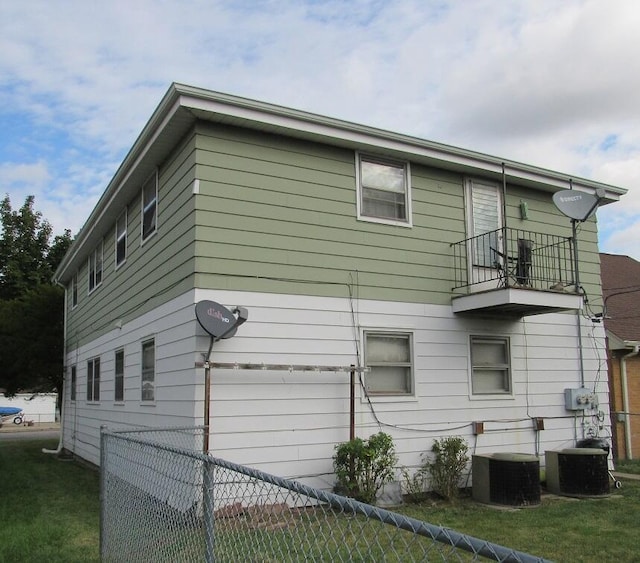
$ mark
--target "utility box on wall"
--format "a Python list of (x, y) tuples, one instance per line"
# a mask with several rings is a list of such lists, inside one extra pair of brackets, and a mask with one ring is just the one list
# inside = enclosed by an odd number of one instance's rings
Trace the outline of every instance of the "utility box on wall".
[(598, 399), (596, 394), (587, 388), (575, 388), (573, 389), (569, 388), (565, 390), (565, 409), (572, 411), (584, 410), (592, 408), (597, 408), (598, 404)]

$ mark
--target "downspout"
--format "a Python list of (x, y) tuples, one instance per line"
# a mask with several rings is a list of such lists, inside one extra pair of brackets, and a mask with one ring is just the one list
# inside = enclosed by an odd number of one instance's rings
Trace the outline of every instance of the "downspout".
[[(61, 396), (60, 407), (60, 429), (59, 442), (57, 448), (53, 450), (43, 448), (41, 453), (50, 454), (59, 454), (63, 448), (64, 428), (64, 419), (63, 415), (64, 411), (65, 391), (66, 369), (63, 378), (62, 388), (60, 391)], [(66, 358), (67, 328), (67, 306), (68, 292), (67, 287), (63, 285), (57, 280), (53, 280), (55, 284), (63, 288), (64, 290), (64, 305), (63, 328), (63, 357)], [(63, 369), (66, 362), (66, 359), (63, 363)]]
[(638, 355), (640, 348), (640, 343), (636, 342), (630, 343), (633, 347), (632, 351), (620, 357), (621, 381), (621, 385), (623, 405), (624, 415), (625, 441), (625, 445), (626, 459), (630, 460), (633, 459), (632, 451), (630, 418), (628, 388), (627, 365), (626, 360), (631, 357)]

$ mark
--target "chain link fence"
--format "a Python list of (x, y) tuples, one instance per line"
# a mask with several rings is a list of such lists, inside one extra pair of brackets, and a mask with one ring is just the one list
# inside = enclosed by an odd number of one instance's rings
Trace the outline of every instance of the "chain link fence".
[(267, 562), (296, 561), (403, 561), (495, 561), (538, 562), (542, 559), (399, 514), (203, 454), (204, 427), (110, 431), (103, 427), (101, 435), (101, 559), (107, 562), (153, 561), (158, 562), (242, 561)]

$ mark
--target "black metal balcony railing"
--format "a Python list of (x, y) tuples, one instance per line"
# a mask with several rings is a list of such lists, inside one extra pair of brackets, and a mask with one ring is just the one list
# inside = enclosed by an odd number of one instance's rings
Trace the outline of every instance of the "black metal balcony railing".
[(509, 228), (503, 228), (452, 244), (454, 267), (454, 293), (466, 289), (466, 292), (514, 287), (519, 288), (552, 291), (565, 291), (577, 293), (574, 281), (575, 273), (573, 242), (572, 237), (564, 237)]

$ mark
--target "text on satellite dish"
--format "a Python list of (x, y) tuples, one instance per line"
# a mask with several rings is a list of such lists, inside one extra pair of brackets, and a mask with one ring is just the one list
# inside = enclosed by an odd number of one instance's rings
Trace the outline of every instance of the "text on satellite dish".
[(230, 322), (229, 318), (223, 316), (221, 312), (213, 308), (209, 308), (207, 312), (209, 316), (213, 317), (222, 321), (223, 322), (228, 323)]
[(582, 199), (582, 195), (576, 195), (574, 196), (568, 197), (560, 196), (558, 199), (562, 202), (568, 202), (577, 201)]

